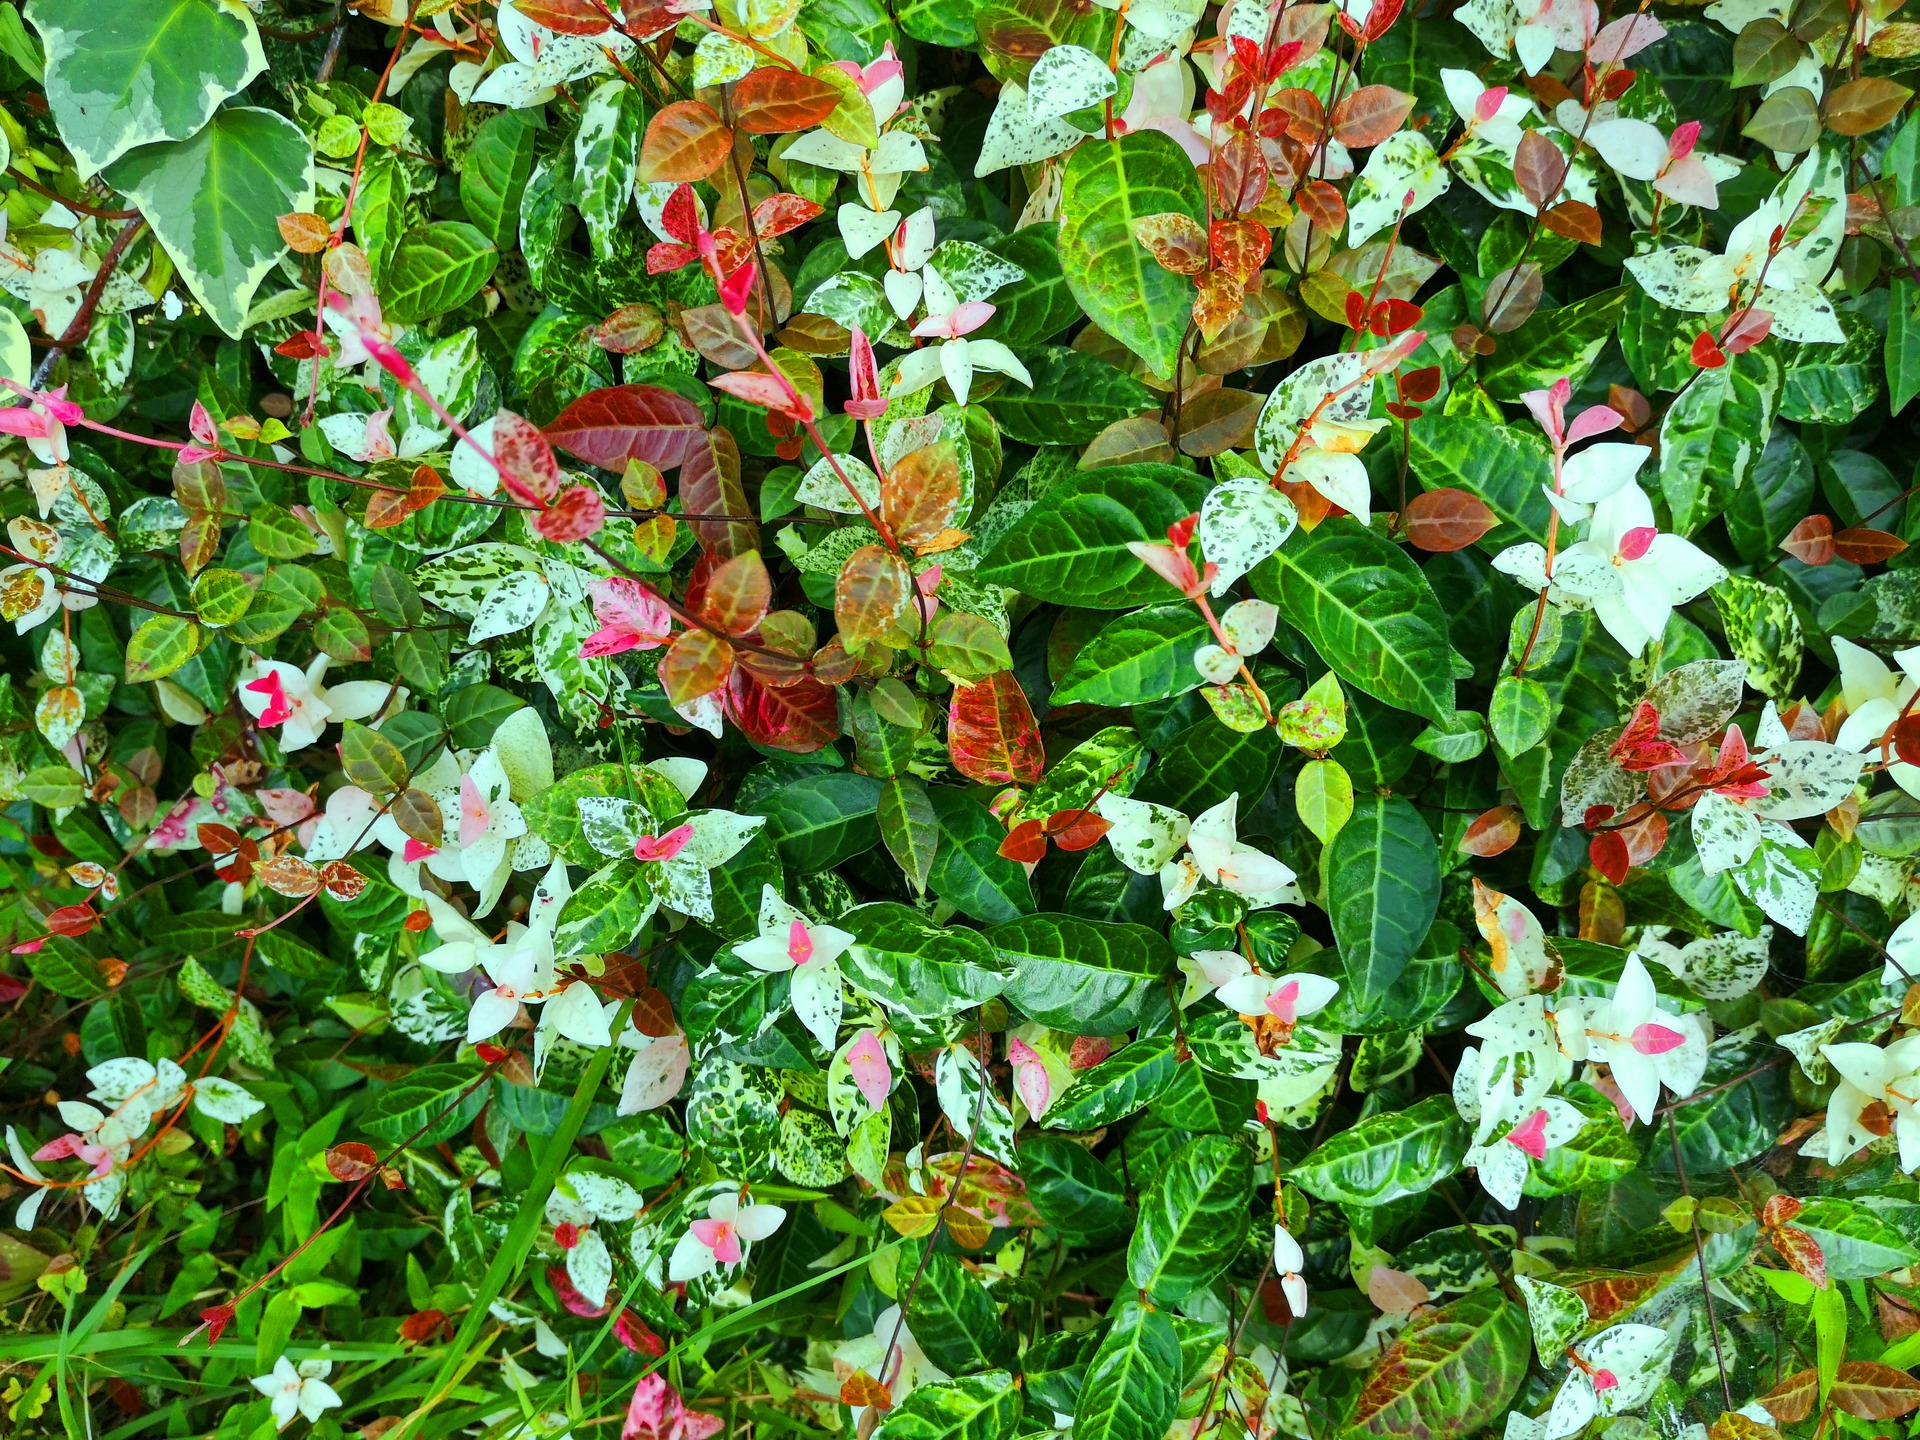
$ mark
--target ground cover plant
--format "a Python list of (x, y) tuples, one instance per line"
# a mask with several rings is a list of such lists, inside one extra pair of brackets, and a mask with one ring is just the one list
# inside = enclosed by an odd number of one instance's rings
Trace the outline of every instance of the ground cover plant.
[(1920, 588), (1911, 401), (1920, 389), (1920, 124), (1908, 112), (1920, 25), (1888, 0), (1587, 1), (1027, 0), (31, 0), (0, 4), (0, 614), (1, 1429), (19, 1435), (959, 1439), (1185, 1437), (1807, 1440), (1909, 1433), (1920, 1359)]

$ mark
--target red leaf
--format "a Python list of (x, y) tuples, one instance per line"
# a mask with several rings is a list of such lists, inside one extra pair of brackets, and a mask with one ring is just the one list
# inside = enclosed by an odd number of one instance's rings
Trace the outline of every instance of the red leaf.
[(822, 124), (837, 108), (841, 92), (825, 82), (803, 72), (770, 66), (755, 70), (739, 82), (732, 94), (734, 117), (740, 127), (754, 134), (781, 134), (810, 128)]
[(1305, 213), (1313, 226), (1329, 235), (1337, 235), (1345, 226), (1347, 214), (1345, 201), (1338, 190), (1325, 180), (1314, 180), (1300, 191), (1296, 197), (1300, 210)]
[(752, 742), (795, 753), (809, 753), (823, 747), (839, 734), (838, 698), (834, 688), (809, 677), (778, 687), (766, 686), (736, 665), (724, 695), (726, 713)]
[(1568, 165), (1565, 155), (1547, 136), (1536, 130), (1527, 130), (1523, 134), (1515, 155), (1513, 170), (1516, 182), (1526, 199), (1536, 207), (1544, 206), (1560, 191)]
[(590, 391), (578, 398), (545, 427), (546, 438), (583, 461), (618, 473), (630, 459), (639, 459), (663, 471), (680, 465), (705, 429), (700, 410), (689, 398), (663, 388), (642, 383)]
[(970, 779), (987, 784), (1032, 783), (1040, 778), (1045, 764), (1043, 744), (1027, 698), (1011, 671), (1001, 671), (978, 683), (956, 688), (950, 704), (948, 748), (956, 768)]
[(1893, 744), (1896, 752), (1901, 760), (1910, 764), (1920, 763), (1920, 714), (1909, 713), (1901, 718), (1893, 728)]
[(1907, 546), (1906, 542), (1887, 532), (1871, 528), (1851, 527), (1833, 536), (1834, 553), (1840, 558), (1859, 565), (1883, 563), (1902, 552)]
[(1603, 228), (1600, 213), (1594, 207), (1583, 202), (1569, 200), (1554, 206), (1542, 216), (1543, 226), (1553, 233), (1580, 243), (1597, 246), (1603, 242)]
[(1498, 524), (1498, 518), (1482, 499), (1464, 490), (1449, 487), (1426, 491), (1411, 500), (1402, 518), (1409, 541), (1420, 550), (1444, 553), (1461, 550), (1475, 543)]
[(1834, 558), (1836, 551), (1836, 539), (1831, 518), (1815, 513), (1804, 518), (1782, 540), (1779, 547), (1793, 557), (1810, 566), (1823, 566)]
[(50, 933), (70, 937), (86, 935), (98, 922), (101, 917), (87, 905), (76, 905), (57, 908), (47, 915), (45, 923)]
[(1615, 886), (1623, 884), (1631, 867), (1631, 859), (1626, 842), (1618, 832), (1610, 831), (1596, 834), (1590, 843), (1590, 858), (1595, 868)]
[(582, 542), (597, 533), (605, 523), (606, 507), (603, 497), (589, 485), (575, 484), (564, 489), (547, 510), (536, 513), (532, 518), (533, 528), (545, 538), (556, 543)]
[(1434, 365), (1414, 370), (1398, 377), (1399, 390), (1403, 399), (1420, 405), (1432, 399), (1437, 395), (1442, 376), (1441, 367)]
[(1037, 820), (1025, 820), (1016, 825), (998, 847), (997, 853), (1002, 857), (1024, 863), (1036, 863), (1044, 857), (1047, 847), (1047, 840), (1044, 823)]
[(515, 8), (530, 20), (559, 34), (583, 36), (602, 34), (610, 28), (610, 16), (604, 7), (589, 0), (517, 0)]
[(344, 1182), (358, 1182), (371, 1176), (379, 1168), (379, 1156), (370, 1146), (359, 1142), (346, 1142), (329, 1148), (326, 1153), (325, 1164), (330, 1175), (336, 1180)]
[(1093, 811), (1075, 809), (1056, 812), (1045, 821), (1045, 829), (1062, 851), (1079, 852), (1090, 848), (1112, 828), (1112, 823)]
[(1727, 363), (1728, 358), (1710, 331), (1702, 331), (1697, 335), (1690, 348), (1690, 361), (1696, 368), (1707, 370), (1720, 368)]

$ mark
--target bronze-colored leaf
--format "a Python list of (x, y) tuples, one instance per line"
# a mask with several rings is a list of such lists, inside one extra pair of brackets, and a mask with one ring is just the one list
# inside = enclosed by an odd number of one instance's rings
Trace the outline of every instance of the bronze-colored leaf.
[(908, 452), (881, 480), (881, 513), (898, 543), (917, 549), (948, 529), (958, 503), (962, 486), (958, 455), (953, 441), (942, 439)]
[(734, 652), (732, 646), (723, 638), (701, 629), (690, 629), (678, 636), (662, 658), (658, 674), (672, 704), (685, 705), (718, 689), (725, 684), (733, 666)]
[(862, 649), (886, 634), (907, 608), (914, 583), (903, 561), (881, 545), (866, 545), (853, 552), (843, 566), (835, 586), (835, 615), (841, 638), (850, 649)]

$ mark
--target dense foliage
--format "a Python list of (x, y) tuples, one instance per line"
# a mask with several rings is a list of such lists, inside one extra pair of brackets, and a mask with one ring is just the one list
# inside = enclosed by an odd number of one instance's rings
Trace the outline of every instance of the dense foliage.
[(1197, 1440), (1204, 1436), (1737, 1440), (1886, 1435), (1920, 1404), (1920, 909), (1920, 588), (1908, 405), (1920, 388), (1920, 121), (1906, 114), (1920, 29), (1883, 0), (1736, 0), (1603, 11), (1591, 0), (620, 0), (11, 0), (0, 4), (0, 495), (7, 517), (0, 702), (1, 967), (0, 1430), (81, 1437), (507, 1437)]

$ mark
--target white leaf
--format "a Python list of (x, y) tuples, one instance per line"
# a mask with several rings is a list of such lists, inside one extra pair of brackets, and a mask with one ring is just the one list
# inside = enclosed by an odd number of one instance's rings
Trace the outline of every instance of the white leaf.
[(1215, 487), (1203, 501), (1197, 532), (1204, 558), (1219, 568), (1210, 593), (1216, 597), (1225, 595), (1232, 585), (1278, 549), (1297, 526), (1297, 514), (1293, 503), (1274, 488), (1263, 475), (1235, 477)]
[(1054, 46), (1041, 55), (1032, 67), (1027, 84), (1028, 112), (1037, 119), (1054, 119), (1098, 104), (1116, 93), (1119, 83), (1103, 60), (1091, 50), (1077, 45), (1064, 44)]
[(1013, 166), (1036, 163), (1069, 150), (1088, 137), (1062, 120), (1032, 115), (1024, 88), (1011, 82), (1003, 86), (983, 139), (975, 170), (976, 177), (982, 177)]
[(548, 604), (551, 590), (546, 578), (537, 571), (525, 570), (508, 576), (496, 584), (481, 602), (472, 621), (467, 639), (470, 646), (526, 628), (535, 623)]
[(1403, 129), (1373, 149), (1362, 172), (1349, 193), (1346, 245), (1355, 248), (1399, 219), (1409, 190), (1414, 197), (1406, 213), (1416, 213), (1451, 188), (1451, 177), (1424, 133)]

